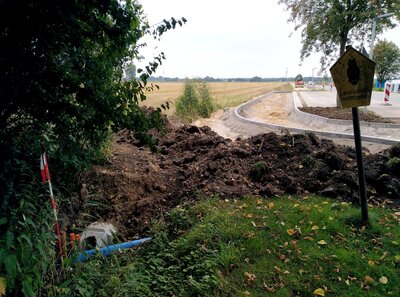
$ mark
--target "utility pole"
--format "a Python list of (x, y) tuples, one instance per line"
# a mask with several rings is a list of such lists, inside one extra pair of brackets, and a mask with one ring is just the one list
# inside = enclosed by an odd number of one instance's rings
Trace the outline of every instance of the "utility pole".
[(376, 25), (378, 20), (383, 18), (390, 17), (394, 15), (394, 13), (389, 13), (385, 14), (378, 16), (373, 19), (372, 28), (371, 39), (369, 57), (372, 61), (373, 59), (374, 41), (375, 41), (376, 35)]

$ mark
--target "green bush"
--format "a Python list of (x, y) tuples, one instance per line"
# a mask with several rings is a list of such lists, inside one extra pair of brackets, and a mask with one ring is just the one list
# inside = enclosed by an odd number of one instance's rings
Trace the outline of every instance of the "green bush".
[(42, 290), (58, 280), (61, 272), (55, 267), (54, 222), (48, 200), (47, 188), (41, 185), (39, 169), (40, 141), (45, 141), (54, 185), (59, 187), (54, 189), (59, 206), (68, 199), (60, 199), (60, 193), (71, 193), (75, 188), (80, 172), (102, 157), (107, 150), (111, 133), (122, 128), (128, 128), (136, 133), (136, 137), (148, 143), (152, 140), (147, 131), (154, 127), (161, 128), (160, 108), (150, 114), (139, 108), (139, 102), (145, 99), (145, 92), (151, 90), (152, 86), (147, 85), (147, 80), (162, 62), (164, 55), (160, 55), (144, 69), (138, 69), (139, 78), (129, 81), (122, 80), (125, 65), (137, 57), (142, 37), (146, 34), (157, 36), (184, 23), (186, 19), (165, 21), (154, 29), (150, 28), (140, 4), (135, 1), (101, 0), (85, 1), (45, 1), (41, 0), (23, 1), (4, 0), (0, 2), (0, 89), (0, 192), (2, 196), (0, 203), (0, 281), (6, 280), (7, 296), (38, 296)]
[(176, 101), (176, 114), (179, 119), (186, 123), (190, 123), (200, 117), (205, 118), (209, 117), (216, 108), (213, 102), (208, 85), (204, 82), (200, 82), (192, 80), (187, 80), (185, 83), (183, 93)]

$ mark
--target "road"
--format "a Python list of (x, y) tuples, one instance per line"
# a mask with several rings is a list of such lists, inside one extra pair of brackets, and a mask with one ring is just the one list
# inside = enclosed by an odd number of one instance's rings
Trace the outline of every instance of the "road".
[[(389, 100), (390, 105), (382, 105), (384, 96), (383, 92), (372, 92), (371, 104), (368, 109), (380, 115), (385, 118), (398, 118), (400, 121), (400, 93), (392, 93)], [(312, 106), (329, 107), (336, 106), (336, 97), (337, 93), (335, 89), (332, 91), (301, 91), (299, 92), (304, 100), (308, 106)]]
[[(251, 120), (286, 127), (298, 128), (308, 130), (313, 130), (334, 132), (351, 134), (353, 130), (352, 125), (339, 125), (308, 122), (302, 121), (293, 111), (293, 95), (290, 93), (274, 93), (245, 108), (240, 113), (240, 115)], [(234, 112), (234, 108), (225, 111), (221, 110), (215, 113), (211, 118), (199, 120), (193, 124), (200, 126), (207, 125), (214, 131), (225, 138), (235, 139), (239, 137), (245, 138), (262, 133), (275, 132), (279, 131), (260, 126), (250, 122), (245, 123), (237, 119)], [(362, 134), (372, 136), (380, 132), (380, 137), (400, 139), (400, 133), (399, 129), (394, 130), (386, 129), (376, 129), (369, 127), (362, 127)], [(373, 153), (380, 151), (389, 147), (388, 145), (363, 142), (363, 146), (367, 148)], [(339, 144), (354, 146), (354, 141), (351, 139), (335, 139), (334, 141)], [(306, 92), (309, 93), (321, 93), (326, 96), (327, 103), (332, 93), (326, 92)], [(309, 98), (315, 98), (315, 96), (309, 96)]]

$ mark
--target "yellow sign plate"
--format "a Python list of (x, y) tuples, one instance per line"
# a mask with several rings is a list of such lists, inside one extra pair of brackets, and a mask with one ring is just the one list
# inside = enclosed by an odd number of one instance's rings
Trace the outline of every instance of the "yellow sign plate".
[(372, 95), (373, 81), (375, 70), (375, 63), (358, 51), (351, 47), (349, 47), (346, 51), (330, 69), (331, 74), (336, 87), (340, 102), (342, 108), (346, 108), (364, 106), (370, 105), (371, 95)]

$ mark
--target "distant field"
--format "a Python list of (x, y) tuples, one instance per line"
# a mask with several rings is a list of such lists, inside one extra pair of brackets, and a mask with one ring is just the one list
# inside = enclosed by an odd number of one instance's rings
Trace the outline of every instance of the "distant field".
[[(288, 83), (250, 82), (217, 82), (213, 83), (207, 83), (210, 87), (214, 102), (221, 108), (236, 106), (253, 98), (273, 90), (290, 90), (290, 86)], [(154, 84), (158, 85), (160, 89), (146, 94), (147, 98), (141, 105), (156, 107), (167, 101), (174, 103), (177, 98), (182, 94), (183, 90), (184, 82), (159, 82)], [(171, 115), (176, 111), (174, 106), (172, 103), (170, 110), (166, 112), (167, 115)]]

